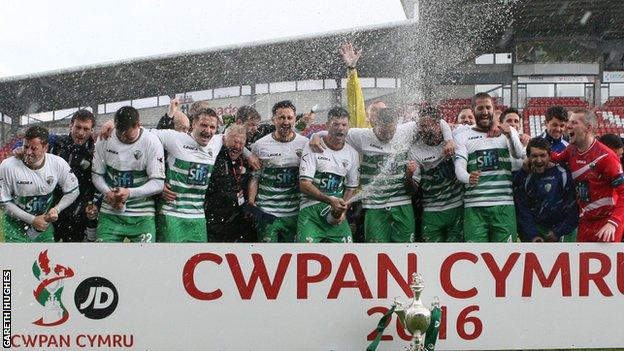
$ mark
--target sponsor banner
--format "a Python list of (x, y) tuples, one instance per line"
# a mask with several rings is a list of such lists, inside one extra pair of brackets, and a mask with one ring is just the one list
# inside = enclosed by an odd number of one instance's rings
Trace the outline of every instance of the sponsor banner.
[[(622, 335), (624, 294), (624, 246), (617, 244), (362, 244), (348, 245), (264, 244), (70, 244), (0, 244), (0, 268), (3, 272), (4, 331), (2, 340), (17, 350), (95, 350), (99, 349), (158, 350), (364, 350), (374, 337), (378, 321), (396, 298), (409, 303), (409, 276), (416, 271), (422, 274), (426, 284), (422, 299), (427, 307), (438, 296), (443, 307), (437, 350), (485, 350), (591, 348), (614, 348), (624, 346)], [(393, 316), (378, 350), (404, 350), (410, 337)]]
[(613, 82), (624, 82), (624, 71), (604, 71), (603, 74), (603, 81), (604, 83)]
[(518, 83), (593, 83), (596, 77), (592, 76), (519, 76), (518, 79)]

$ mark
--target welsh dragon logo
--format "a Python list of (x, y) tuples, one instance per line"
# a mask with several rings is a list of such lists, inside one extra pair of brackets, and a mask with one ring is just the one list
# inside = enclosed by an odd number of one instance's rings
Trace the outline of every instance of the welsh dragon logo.
[(72, 269), (58, 264), (52, 265), (48, 257), (48, 251), (46, 250), (40, 253), (32, 268), (34, 276), (41, 282), (33, 292), (34, 296), (38, 303), (45, 308), (44, 316), (32, 323), (39, 326), (56, 326), (66, 322), (69, 318), (69, 314), (62, 302), (61, 297), (63, 290), (63, 279), (74, 277), (74, 273)]

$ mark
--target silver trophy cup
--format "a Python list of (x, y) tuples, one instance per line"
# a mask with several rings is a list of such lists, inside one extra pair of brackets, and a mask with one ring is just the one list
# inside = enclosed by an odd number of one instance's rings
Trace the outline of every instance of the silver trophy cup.
[(417, 273), (413, 273), (410, 287), (413, 293), (413, 299), (410, 305), (406, 309), (403, 304), (395, 298), (395, 303), (396, 307), (394, 312), (398, 315), (403, 325), (412, 336), (412, 340), (409, 351), (423, 351), (425, 346), (424, 341), (425, 334), (431, 322), (431, 310), (424, 306), (420, 298), (422, 292), (424, 288), (424, 282), (422, 276)]

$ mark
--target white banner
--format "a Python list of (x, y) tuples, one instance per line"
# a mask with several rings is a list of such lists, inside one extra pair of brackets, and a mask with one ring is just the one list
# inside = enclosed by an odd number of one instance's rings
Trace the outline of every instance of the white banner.
[(603, 74), (603, 81), (604, 83), (611, 82), (624, 82), (624, 71), (604, 71)]
[(593, 83), (596, 77), (593, 76), (518, 76), (518, 83)]
[[(26, 350), (94, 350), (108, 348), (130, 350), (364, 350), (373, 337), (376, 325), (395, 297), (409, 304), (409, 276), (414, 271), (420, 272), (426, 282), (422, 299), (427, 307), (437, 295), (444, 307), (437, 350), (486, 350), (588, 348), (624, 347), (622, 332), (624, 324), (624, 246), (617, 244), (408, 244), (307, 245), (303, 244), (118, 244), (5, 244), (0, 246), (0, 268), (3, 273), (3, 345)], [(403, 350), (408, 343), (408, 336), (393, 316), (378, 350)]]

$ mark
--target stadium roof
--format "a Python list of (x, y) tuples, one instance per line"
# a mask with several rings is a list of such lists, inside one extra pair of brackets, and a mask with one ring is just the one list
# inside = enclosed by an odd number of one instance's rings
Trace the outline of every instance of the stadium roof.
[(528, 0), (523, 3), (515, 17), (514, 24), (514, 30), (519, 37), (539, 38), (549, 36), (572, 36), (576, 35), (583, 36), (591, 36), (604, 40), (624, 38), (624, 1), (620, 0)]
[[(284, 38), (278, 40), (143, 58), (0, 79), (0, 112), (13, 116), (148, 97), (214, 88), (259, 83), (308, 79), (326, 79), (342, 77), (344, 70), (337, 49), (342, 42), (350, 40), (367, 49), (358, 66), (360, 76), (389, 77), (401, 77), (402, 67), (406, 62), (400, 53), (401, 39), (414, 32), (419, 23), (408, 21), (306, 37)], [(590, 36), (605, 40), (624, 37), (624, 0), (518, 0), (508, 2), (519, 7), (507, 32), (493, 32), (483, 39), (484, 48), (477, 48), (477, 52), (512, 49), (516, 38), (526, 38), (563, 35), (577, 35)], [(478, 13), (480, 4), (501, 0), (485, 0), (477, 4), (472, 0), (445, 0), (447, 10), (452, 3), (460, 4), (456, 15), (461, 17), (468, 3)], [(462, 30), (459, 26), (447, 23), (448, 30)], [(426, 0), (421, 0), (420, 10), (426, 7)]]

